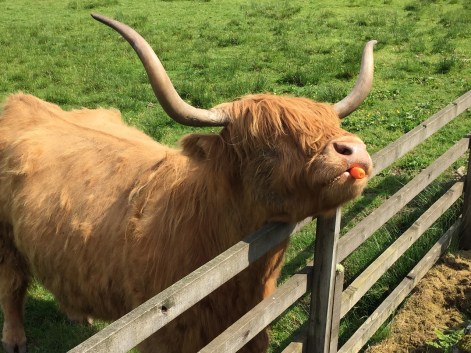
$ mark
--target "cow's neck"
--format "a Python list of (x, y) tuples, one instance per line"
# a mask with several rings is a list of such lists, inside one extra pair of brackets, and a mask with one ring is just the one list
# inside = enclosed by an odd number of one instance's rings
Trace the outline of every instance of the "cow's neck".
[[(177, 233), (180, 240), (186, 238), (197, 239), (204, 246), (205, 242), (211, 242), (210, 246), (212, 250), (222, 251), (238, 242), (265, 223), (268, 217), (260, 206), (247, 193), (246, 188), (237, 176), (237, 173), (226, 168), (217, 169), (212, 167), (210, 163), (194, 163), (186, 157), (179, 155), (169, 155), (167, 163), (162, 163), (157, 170), (151, 172), (150, 176), (142, 176), (144, 187), (138, 191), (142, 200), (137, 200), (135, 207), (141, 209), (145, 207), (146, 215), (142, 215), (141, 226), (151, 231), (142, 234), (156, 233), (167, 234), (171, 237)], [(154, 213), (160, 217), (153, 217)]]

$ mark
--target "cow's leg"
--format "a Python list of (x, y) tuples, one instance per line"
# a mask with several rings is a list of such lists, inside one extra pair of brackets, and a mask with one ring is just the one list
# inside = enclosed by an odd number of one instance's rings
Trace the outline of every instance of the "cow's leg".
[(2, 340), (4, 348), (7, 353), (22, 353), (26, 352), (26, 338), (24, 328), (23, 314), (24, 300), (29, 282), (29, 276), (24, 261), (12, 244), (11, 239), (11, 228), (1, 225), (0, 228), (0, 304), (3, 311), (4, 317)]
[(26, 338), (23, 323), (23, 304), (27, 286), (26, 285), (22, 288), (20, 288), (16, 291), (8, 294), (3, 294), (1, 298), (1, 303), (4, 315), (4, 321), (2, 339), (3, 347), (7, 353), (26, 353)]

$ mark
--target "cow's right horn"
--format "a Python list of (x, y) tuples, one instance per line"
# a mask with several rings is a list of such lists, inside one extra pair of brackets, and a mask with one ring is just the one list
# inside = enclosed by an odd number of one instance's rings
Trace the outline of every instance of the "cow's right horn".
[(107, 25), (115, 30), (119, 33), (130, 43), (142, 62), (146, 71), (155, 94), (159, 102), (167, 114), (173, 119), (179, 123), (190, 126), (223, 126), (227, 125), (229, 121), (228, 117), (218, 110), (209, 110), (196, 108), (186, 103), (177, 93), (158, 57), (144, 38), (132, 28), (120, 22), (98, 14), (92, 14), (93, 18)]
[(362, 58), (360, 72), (354, 87), (348, 95), (340, 101), (334, 104), (334, 108), (340, 118), (344, 118), (356, 109), (362, 103), (369, 93), (372, 86), (374, 69), (373, 48), (377, 42), (375, 39), (367, 42), (364, 48)]

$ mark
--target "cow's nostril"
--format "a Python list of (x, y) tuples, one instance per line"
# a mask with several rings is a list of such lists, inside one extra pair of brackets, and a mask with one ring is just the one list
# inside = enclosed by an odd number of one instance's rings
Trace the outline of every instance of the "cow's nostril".
[(354, 152), (354, 148), (346, 144), (342, 143), (334, 142), (334, 148), (337, 153), (348, 156), (353, 154)]

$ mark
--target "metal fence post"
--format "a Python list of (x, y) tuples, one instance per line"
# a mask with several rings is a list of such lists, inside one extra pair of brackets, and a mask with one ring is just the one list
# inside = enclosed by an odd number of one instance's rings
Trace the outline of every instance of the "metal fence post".
[[(465, 179), (465, 183), (464, 198), (462, 214), (462, 225), (460, 237), (460, 249), (467, 250), (471, 250), (471, 154), (471, 148), (468, 152), (468, 162), (467, 173)], [(467, 135), (468, 139), (470, 139), (471, 135)]]
[(341, 214), (339, 207), (333, 217), (318, 217), (317, 222), (314, 262), (312, 287), (311, 290), (311, 300), (310, 315), (306, 353), (330, 353), (333, 301), (335, 288), (336, 266), (337, 244), (339, 237)]

